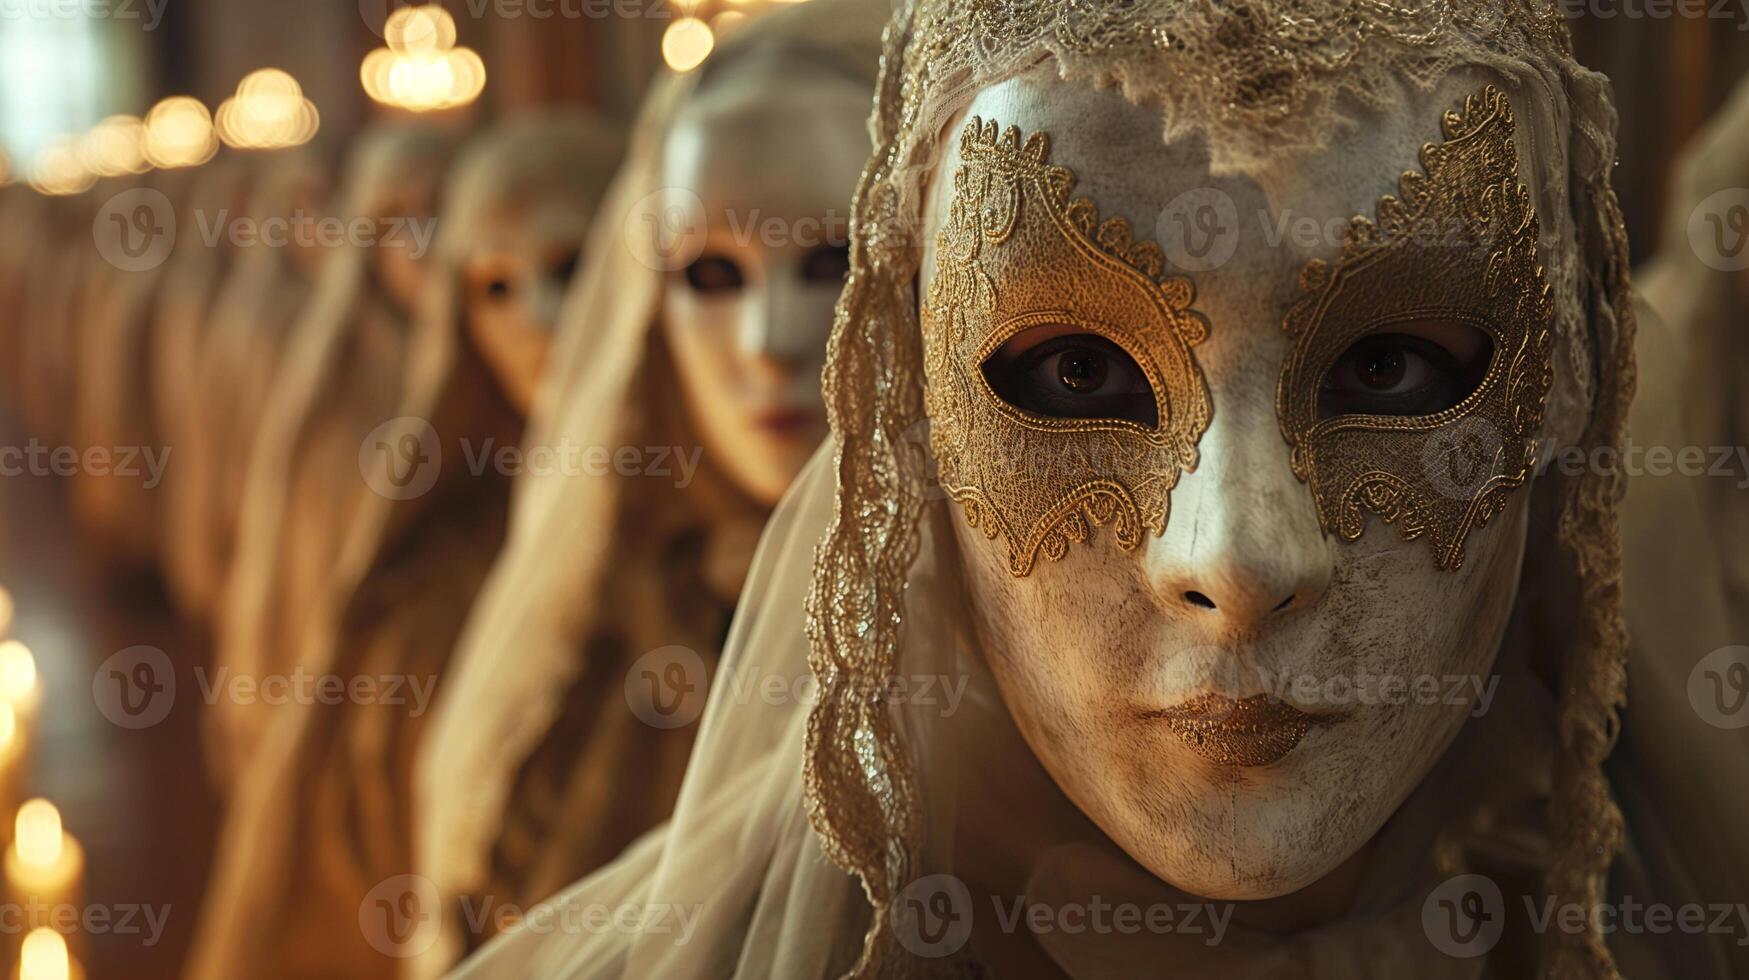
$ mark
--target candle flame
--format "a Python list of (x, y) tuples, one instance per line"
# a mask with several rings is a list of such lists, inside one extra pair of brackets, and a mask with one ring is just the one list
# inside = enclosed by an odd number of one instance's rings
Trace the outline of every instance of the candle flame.
[(19, 967), (20, 980), (68, 980), (71, 973), (70, 957), (65, 939), (57, 932), (45, 926), (30, 931), (22, 943)]
[(61, 858), (64, 843), (61, 816), (53, 804), (46, 800), (38, 798), (26, 802), (18, 810), (15, 823), (15, 848), (21, 862), (34, 867), (45, 868), (54, 866)]

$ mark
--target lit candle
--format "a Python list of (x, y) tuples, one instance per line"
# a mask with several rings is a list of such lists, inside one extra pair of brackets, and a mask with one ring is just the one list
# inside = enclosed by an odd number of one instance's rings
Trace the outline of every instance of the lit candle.
[(32, 926), (45, 923), (58, 906), (79, 906), (81, 899), (84, 858), (81, 845), (63, 828), (60, 813), (50, 802), (39, 798), (24, 803), (17, 811), (14, 840), (5, 853), (4, 867), (9, 896), (15, 903), (31, 912)]
[(26, 728), (35, 714), (35, 710), (41, 699), (42, 692), (33, 657), (27, 646), (18, 640), (0, 641), (0, 698), (11, 706), (15, 714), (15, 722), (23, 722)]
[(36, 928), (26, 936), (21, 947), (16, 976), (20, 980), (83, 980), (84, 972), (69, 951), (65, 938), (54, 930), (46, 928)]

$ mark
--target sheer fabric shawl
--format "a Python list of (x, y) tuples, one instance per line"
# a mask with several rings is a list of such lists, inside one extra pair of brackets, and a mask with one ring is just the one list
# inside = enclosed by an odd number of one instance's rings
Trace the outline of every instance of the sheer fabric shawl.
[[(580, 720), (582, 743), (559, 747), (576, 754), (577, 780), (590, 802), (568, 801), (555, 834), (572, 853), (556, 860), (600, 863), (615, 854), (625, 839), (666, 815), (694, 729), (660, 730), (640, 722), (625, 702), (619, 665), (595, 662), (590, 642), (606, 621), (633, 620), (626, 646), (633, 656), (657, 645), (681, 643), (712, 659), (722, 634), (675, 606), (644, 600), (635, 616), (607, 596), (662, 587), (661, 542), (679, 527), (702, 525), (744, 564), (763, 515), (706, 460), (683, 494), (614, 473), (532, 472), (516, 481), (509, 539), (465, 628), (418, 765), (416, 857), (442, 899), (445, 932), (412, 970), (418, 976), (434, 976), (456, 961), (466, 940), (449, 918), (459, 898), (486, 888), (522, 768), (560, 723), (578, 710), (567, 700), (597, 676), (601, 709)], [(652, 202), (662, 187), (662, 153), (670, 127), (702, 78), (744, 57), (797, 58), (874, 80), (885, 9), (862, 0), (819, 0), (748, 22), (726, 38), (703, 68), (688, 75), (660, 77), (647, 98), (587, 249), (590, 260), (568, 299), (552, 366), (537, 397), (523, 449), (533, 468), (544, 454), (651, 444), (695, 445), (665, 348), (656, 330), (665, 262), (651, 247)], [(574, 869), (529, 895), (492, 895), (498, 902), (536, 901), (578, 874)], [(732, 591), (720, 601), (724, 622)]]

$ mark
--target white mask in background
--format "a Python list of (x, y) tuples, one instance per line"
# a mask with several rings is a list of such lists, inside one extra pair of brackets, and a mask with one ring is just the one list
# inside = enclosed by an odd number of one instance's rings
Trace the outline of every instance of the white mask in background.
[[(1497, 657), (1517, 591), (1531, 491), (1506, 489), (1486, 526), (1466, 527), (1458, 567), (1438, 567), (1439, 527), (1411, 540), (1370, 512), (1355, 541), (1330, 532), (1314, 484), (1361, 453), (1313, 450), (1313, 472), (1296, 474), (1277, 393), (1297, 340), (1282, 328), (1308, 258), (1337, 262), (1350, 217), (1376, 217), (1379, 196), (1399, 193), (1398, 176), (1421, 167), (1422, 145), (1441, 142), (1441, 117), (1488, 81), (1455, 75), (1390, 117), (1343, 133), (1329, 150), (1257, 175), (1214, 176), (1199, 142), (1160, 143), (1158, 118), (1120, 96), (1034, 72), (984, 90), (942, 134), (943, 158), (929, 185), (921, 289), (933, 443), (956, 511), (953, 522), (984, 652), (1025, 741), (1066, 795), (1132, 857), (1165, 881), (1203, 897), (1239, 900), (1279, 897), (1318, 881), (1360, 850), (1422, 781), (1468, 719)], [(1319, 391), (1339, 407), (1322, 417), (1363, 413), (1409, 417), (1476, 403), (1494, 344), (1467, 322), (1386, 322), (1338, 358)], [(1068, 199), (1089, 199), (1098, 215), (1042, 206), (1040, 191), (1008, 195), (1001, 167), (1028, 169), (1023, 148), (985, 150), (1004, 155), (988, 185), (963, 169), (962, 130), (973, 117), (1050, 138), (1044, 163), (1073, 173)], [(1188, 281), (1147, 287), (1134, 269), (1159, 258), (1142, 245), (1171, 231), (1174, 199), (1191, 190), (1227, 196), (1239, 226), (1230, 259), (1182, 262)], [(1406, 313), (1415, 284), (1399, 277), (1365, 297), (1373, 313)], [(1377, 451), (1418, 487), (1439, 477), (1393, 444)], [(939, 299), (970, 323), (954, 344), (928, 307)], [(1198, 258), (1187, 235), (1172, 259)], [(1521, 159), (1531, 134), (1522, 123), (1515, 136)], [(1315, 241), (1277, 231), (1315, 226)], [(931, 286), (954, 268), (941, 294)]]
[(585, 194), (555, 188), (532, 208), (501, 216), (484, 227), (461, 266), (461, 290), (465, 325), (471, 340), (492, 370), (511, 405), (526, 416), (545, 363), (556, 326), (562, 299), (581, 260), (581, 251), (592, 209)]
[(688, 265), (669, 272), (662, 298), (662, 333), (674, 360), (689, 412), (704, 447), (741, 490), (760, 505), (773, 506), (827, 433), (820, 379), (834, 309), (848, 266), (848, 216), (857, 178), (869, 152), (867, 83), (812, 65), (750, 57), (728, 67), (689, 102), (669, 135), (664, 154), (665, 206), (673, 212), (701, 216), (704, 226), (693, 247), (702, 249)]

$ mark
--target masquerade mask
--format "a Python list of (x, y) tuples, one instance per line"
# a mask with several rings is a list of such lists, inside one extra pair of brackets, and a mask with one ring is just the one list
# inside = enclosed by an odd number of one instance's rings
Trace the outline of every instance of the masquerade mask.
[[(1071, 541), (1086, 541), (1093, 526), (1110, 524), (1120, 548), (1135, 549), (1144, 528), (1159, 534), (1167, 524), (1170, 493), (1182, 472), (1196, 468), (1196, 443), (1209, 425), (1212, 401), (1190, 349), (1207, 335), (1207, 320), (1191, 308), (1195, 292), (1188, 278), (1163, 276), (1164, 255), (1153, 242), (1135, 241), (1123, 218), (1101, 219), (1092, 201), (1070, 199), (1076, 176), (1067, 168), (1048, 164), (1049, 138), (1036, 132), (1022, 143), (1018, 130), (973, 118), (961, 135), (962, 165), (953, 177), (954, 195), (937, 244), (936, 273), (921, 311), (928, 383), (925, 395), (942, 486), (986, 537), (1007, 539), (1009, 571), (1018, 578), (1030, 574), (1039, 553), (1060, 560)], [(984, 367), (999, 362), (1006, 367), (999, 378)]]
[[(1538, 223), (1530, 192), (1519, 182), (1512, 109), (1504, 93), (1490, 85), (1443, 118), (1444, 143), (1422, 148), (1423, 173), (1408, 172), (1400, 179), (1401, 196), (1380, 199), (1375, 221), (1359, 215), (1350, 222), (1338, 262), (1308, 261), (1300, 276), (1306, 295), (1288, 312), (1285, 327), (1296, 342), (1278, 385), (1278, 412), (1296, 475), (1311, 487), (1323, 526), (1348, 541), (1360, 538), (1368, 512), (1395, 526), (1406, 541), (1426, 537), (1442, 570), (1462, 567), (1467, 534), (1496, 515), (1510, 492), (1529, 477), (1551, 380), (1553, 306), (1543, 268), (1537, 259)], [(1361, 338), (1410, 323), (1463, 323), (1488, 335), (1493, 350), (1478, 384), (1455, 404), (1428, 415), (1346, 414), (1322, 396), (1336, 362)]]

